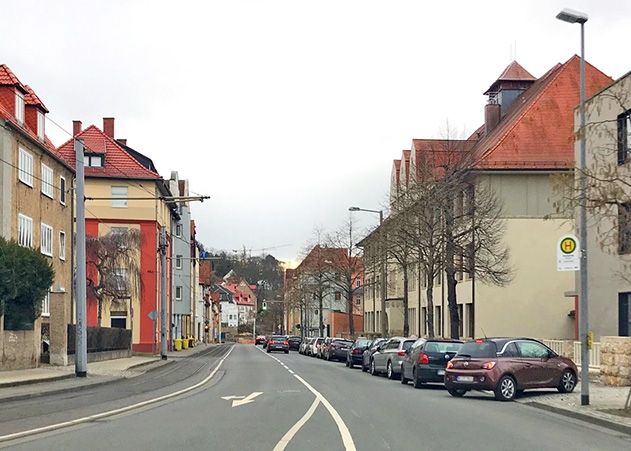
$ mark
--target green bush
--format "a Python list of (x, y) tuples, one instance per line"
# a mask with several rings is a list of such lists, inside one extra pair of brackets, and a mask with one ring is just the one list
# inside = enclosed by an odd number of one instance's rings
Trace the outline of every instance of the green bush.
[(29, 330), (33, 328), (33, 322), (40, 316), (42, 301), (53, 283), (54, 277), (54, 271), (49, 259), (43, 255), (37, 250), (20, 246), (14, 240), (8, 241), (0, 236), (0, 309), (4, 314), (4, 326), (6, 330)]

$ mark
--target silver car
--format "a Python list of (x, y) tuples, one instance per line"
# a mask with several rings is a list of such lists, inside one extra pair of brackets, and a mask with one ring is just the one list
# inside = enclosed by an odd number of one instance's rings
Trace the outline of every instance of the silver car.
[(372, 359), (370, 365), (370, 373), (375, 376), (379, 374), (385, 373), (389, 379), (395, 379), (399, 377), (401, 373), (401, 365), (407, 351), (415, 341), (415, 339), (400, 337), (393, 337), (386, 342), (379, 345), (378, 350), (372, 355)]

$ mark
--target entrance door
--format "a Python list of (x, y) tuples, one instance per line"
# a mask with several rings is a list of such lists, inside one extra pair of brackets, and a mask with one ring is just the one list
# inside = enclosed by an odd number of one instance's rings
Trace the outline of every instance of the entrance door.
[(619, 329), (618, 336), (631, 336), (631, 293), (619, 293)]

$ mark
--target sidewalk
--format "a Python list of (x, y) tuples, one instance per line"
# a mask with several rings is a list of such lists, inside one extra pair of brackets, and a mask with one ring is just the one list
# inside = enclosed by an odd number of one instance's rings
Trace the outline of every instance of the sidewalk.
[(168, 361), (161, 360), (160, 356), (134, 356), (127, 358), (88, 363), (87, 368), (88, 377), (82, 378), (76, 378), (74, 365), (61, 367), (45, 365), (38, 368), (12, 371), (0, 371), (0, 403), (21, 400), (49, 394), (54, 394), (87, 389), (95, 386), (114, 382), (124, 378), (130, 378), (135, 377), (179, 359), (194, 355), (216, 345), (199, 344), (198, 346), (177, 352), (171, 352), (167, 353)]
[(580, 397), (581, 387), (579, 383), (573, 392), (569, 394), (552, 393), (548, 392), (538, 394), (537, 391), (525, 392), (523, 397), (517, 401), (534, 407), (575, 418), (631, 435), (631, 409), (626, 414), (622, 411), (631, 387), (613, 387), (591, 382), (590, 387), (590, 406), (581, 406)]

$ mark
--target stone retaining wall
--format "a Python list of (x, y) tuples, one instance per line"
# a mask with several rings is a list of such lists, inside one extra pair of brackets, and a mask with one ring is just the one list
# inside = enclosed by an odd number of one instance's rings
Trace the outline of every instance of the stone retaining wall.
[(601, 338), (601, 356), (600, 379), (602, 384), (615, 386), (631, 386), (631, 337), (606, 336)]

